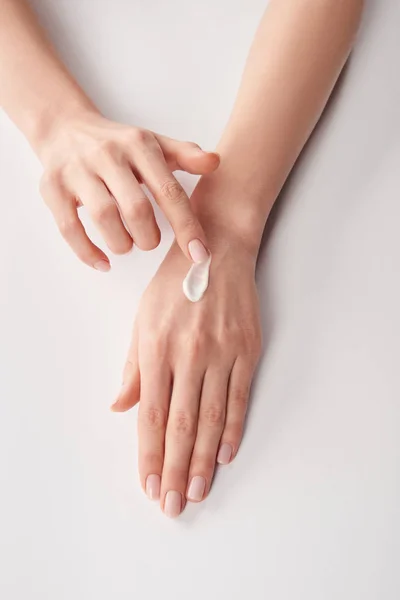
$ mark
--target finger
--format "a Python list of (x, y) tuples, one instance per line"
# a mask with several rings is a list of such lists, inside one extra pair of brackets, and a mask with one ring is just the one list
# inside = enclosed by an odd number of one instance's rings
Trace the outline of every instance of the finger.
[(172, 226), (179, 246), (187, 257), (194, 262), (206, 261), (209, 255), (206, 249), (207, 245), (204, 231), (191, 207), (189, 199), (182, 187), (172, 174), (166, 163), (160, 148), (151, 151), (138, 153), (134, 163), (142, 178), (158, 203)]
[(160, 361), (159, 357), (155, 357), (154, 360), (149, 360), (146, 365), (141, 365), (141, 398), (139, 406), (138, 423), (139, 453), (139, 471), (141, 484), (150, 500), (158, 500), (160, 496), (161, 479), (164, 459), (164, 450), (166, 427), (171, 394), (171, 373), (166, 361)]
[(230, 369), (223, 367), (214, 367), (207, 370), (204, 378), (201, 397), (198, 424), (198, 429), (190, 465), (187, 494), (187, 499), (194, 502), (198, 502), (204, 499), (209, 491), (215, 468), (217, 453), (225, 421), (229, 375)]
[(160, 145), (167, 163), (169, 167), (172, 171), (176, 170), (180, 170), (199, 175), (211, 173), (217, 169), (220, 163), (220, 157), (218, 153), (212, 152), (207, 152), (201, 149), (197, 144), (190, 142), (184, 142), (172, 139), (165, 136), (155, 135)]
[(112, 412), (124, 412), (130, 409), (138, 403), (140, 398), (140, 374), (138, 360), (138, 347), (137, 330), (135, 325), (133, 333), (131, 345), (128, 354), (127, 360), (124, 367), (121, 390), (111, 408)]
[(43, 179), (41, 183), (41, 193), (46, 204), (50, 209), (62, 236), (81, 261), (99, 271), (106, 272), (111, 268), (108, 257), (96, 246), (92, 242), (87, 235), (83, 225), (78, 216), (76, 200), (59, 182)]
[(184, 508), (190, 460), (196, 436), (198, 412), (203, 374), (199, 372), (194, 372), (187, 368), (177, 372), (174, 376), (173, 389), (165, 439), (165, 452), (161, 486), (161, 505), (166, 515), (172, 518), (178, 516)]
[(250, 363), (248, 359), (237, 357), (230, 376), (228, 388), (228, 396), (226, 420), (220, 443), (217, 459), (218, 463), (224, 465), (229, 463), (236, 456), (240, 442), (242, 438), (243, 430), (249, 397), (251, 382), (254, 372), (254, 365)]
[(134, 175), (128, 162), (126, 165), (121, 164), (109, 167), (104, 177), (107, 186), (117, 203), (120, 211), (127, 227), (136, 245), (143, 250), (150, 250), (156, 248), (160, 241), (160, 231), (156, 222), (153, 209), (149, 200)]
[(117, 206), (103, 182), (95, 176), (87, 172), (82, 171), (81, 173), (75, 174), (74, 187), (77, 195), (87, 209), (94, 223), (112, 252), (116, 254), (124, 254), (131, 250), (133, 243), (132, 238), (124, 226)]

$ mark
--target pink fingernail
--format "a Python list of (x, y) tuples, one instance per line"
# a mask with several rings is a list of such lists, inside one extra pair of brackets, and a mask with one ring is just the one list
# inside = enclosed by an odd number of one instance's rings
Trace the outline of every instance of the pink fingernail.
[(203, 498), (206, 485), (205, 478), (200, 476), (196, 476), (192, 478), (189, 488), (187, 496), (189, 500), (197, 502), (201, 501)]
[(108, 261), (104, 260), (100, 260), (95, 263), (94, 266), (95, 269), (101, 272), (108, 272), (111, 268), (110, 264)]
[(225, 443), (223, 444), (222, 444), (219, 450), (217, 458), (217, 462), (222, 465), (225, 465), (229, 463), (231, 459), (232, 455), (232, 448), (229, 444)]
[(152, 474), (147, 477), (146, 482), (146, 494), (150, 500), (158, 500), (160, 495), (161, 479), (159, 475), (155, 474)]
[(169, 491), (166, 495), (165, 499), (164, 510), (165, 514), (170, 518), (175, 518), (181, 513), (182, 505), (182, 497), (180, 493), (176, 491)]
[(190, 255), (194, 263), (199, 263), (203, 262), (207, 260), (209, 256), (209, 254), (207, 250), (203, 244), (198, 238), (189, 242), (188, 247)]

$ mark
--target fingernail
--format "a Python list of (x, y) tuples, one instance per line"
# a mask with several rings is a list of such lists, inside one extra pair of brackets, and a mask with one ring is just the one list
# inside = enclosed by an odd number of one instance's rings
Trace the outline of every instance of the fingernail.
[(150, 500), (158, 500), (160, 495), (161, 477), (156, 474), (152, 474), (147, 477), (146, 482), (146, 494)]
[(216, 154), (216, 152), (212, 151), (208, 151), (203, 149), (200, 147), (195, 147), (197, 148), (193, 148), (193, 151), (200, 153), (204, 155), (205, 154)]
[(200, 476), (196, 476), (192, 478), (187, 495), (189, 500), (197, 502), (202, 500), (204, 494), (206, 483), (205, 478)]
[(207, 260), (209, 256), (209, 254), (207, 250), (203, 244), (198, 238), (189, 242), (188, 247), (190, 255), (194, 263), (200, 263)]
[(180, 493), (176, 491), (169, 491), (166, 495), (165, 499), (164, 510), (165, 514), (170, 518), (174, 518), (178, 516), (181, 512), (182, 504), (182, 498)]
[(225, 465), (229, 463), (231, 459), (232, 455), (232, 448), (229, 444), (225, 443), (223, 444), (222, 444), (219, 450), (217, 458), (217, 462), (222, 465)]
[(107, 272), (109, 271), (111, 267), (109, 262), (105, 260), (99, 260), (101, 261), (97, 261), (94, 265), (94, 268), (99, 271), (103, 272)]
[(118, 412), (120, 400), (121, 394), (122, 396), (123, 386), (125, 384), (122, 384), (121, 389), (116, 399), (112, 404), (110, 407), (111, 411), (116, 412)]

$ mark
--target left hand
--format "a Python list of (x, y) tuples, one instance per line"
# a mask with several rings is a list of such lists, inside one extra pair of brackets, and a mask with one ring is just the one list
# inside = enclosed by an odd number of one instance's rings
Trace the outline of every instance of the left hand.
[(170, 518), (179, 515), (188, 500), (197, 502), (204, 499), (209, 492), (216, 463), (227, 464), (236, 456), (242, 435), (251, 382), (261, 349), (261, 334), (258, 299), (254, 276), (255, 254), (236, 236), (214, 231), (211, 236), (205, 227), (211, 246), (212, 258), (209, 288), (200, 302), (192, 303), (183, 295), (182, 282), (191, 264), (175, 242), (143, 296), (136, 320), (132, 342), (124, 374), (124, 384), (117, 400), (113, 406), (114, 411), (127, 411), (139, 401), (139, 469), (142, 486), (151, 499), (160, 499), (162, 509)]

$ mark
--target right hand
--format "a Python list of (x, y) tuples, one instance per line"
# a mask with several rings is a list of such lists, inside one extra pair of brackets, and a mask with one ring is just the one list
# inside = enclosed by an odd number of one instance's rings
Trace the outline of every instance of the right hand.
[(38, 153), (45, 170), (41, 182), (41, 194), (52, 212), (61, 233), (78, 257), (86, 264), (101, 271), (108, 271), (110, 267), (109, 259), (88, 237), (78, 215), (77, 207), (85, 205), (110, 250), (117, 255), (129, 252), (135, 243), (142, 250), (153, 250), (160, 242), (160, 233), (151, 204), (140, 184), (144, 182), (170, 222), (181, 250), (192, 261), (199, 262), (207, 256), (207, 242), (204, 231), (192, 209), (188, 197), (172, 172), (179, 169), (195, 174), (205, 174), (214, 171), (219, 165), (219, 154), (204, 151), (195, 143), (178, 141), (146, 130), (113, 122), (94, 112), (64, 122), (42, 145)]

